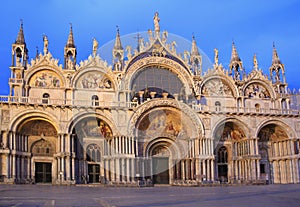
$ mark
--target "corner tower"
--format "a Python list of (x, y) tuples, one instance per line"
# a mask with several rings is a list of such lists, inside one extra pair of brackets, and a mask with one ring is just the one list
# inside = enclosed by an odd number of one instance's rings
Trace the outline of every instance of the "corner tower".
[(10, 91), (10, 96), (16, 96), (18, 97), (23, 96), (23, 90), (22, 90), (24, 82), (23, 77), (24, 79), (24, 70), (26, 70), (28, 58), (28, 50), (26, 46), (24, 35), (23, 27), (23, 23), (21, 20), (21, 23), (18, 35), (16, 40), (14, 44), (12, 44), (12, 63), (10, 68), (11, 70), (11, 78), (9, 79)]

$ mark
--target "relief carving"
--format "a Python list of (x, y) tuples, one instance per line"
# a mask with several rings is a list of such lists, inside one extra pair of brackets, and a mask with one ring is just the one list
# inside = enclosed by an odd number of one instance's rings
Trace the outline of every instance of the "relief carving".
[(270, 95), (267, 89), (263, 86), (259, 84), (250, 84), (245, 90), (245, 96), (249, 97), (250, 98), (270, 98)]
[(205, 95), (211, 95), (209, 96), (217, 95), (219, 96), (228, 95), (232, 96), (232, 92), (230, 88), (225, 82), (220, 79), (219, 79), (216, 78), (211, 80), (206, 83), (205, 84), (202, 88), (202, 94)]

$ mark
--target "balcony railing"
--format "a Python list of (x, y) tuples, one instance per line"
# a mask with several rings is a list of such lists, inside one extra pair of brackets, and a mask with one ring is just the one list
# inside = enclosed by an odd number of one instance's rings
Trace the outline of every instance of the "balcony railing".
[[(123, 102), (101, 101), (93, 100), (61, 99), (42, 98), (24, 97), (0, 96), (0, 103), (5, 103), (28, 104), (46, 105), (57, 106), (81, 107), (108, 108), (112, 108), (116, 107), (131, 108), (133, 109), (144, 103), (132, 102)], [(249, 114), (247, 113), (262, 115), (300, 115), (300, 110), (285, 109), (263, 108), (234, 107), (209, 106), (192, 103), (191, 102), (190, 107), (197, 112), (210, 113), (218, 113), (223, 114), (227, 113), (238, 114)]]
[(196, 111), (210, 112), (219, 113), (233, 113), (240, 114), (238, 113), (247, 114), (249, 113), (254, 114), (262, 114), (267, 115), (265, 114), (276, 115), (298, 115), (300, 114), (300, 110), (284, 109), (264, 108), (259, 108), (239, 107), (228, 107), (212, 106), (202, 105), (192, 104), (192, 108)]
[(91, 100), (63, 99), (40, 98), (28, 97), (24, 97), (4, 96), (0, 96), (0, 103), (6, 103), (27, 104), (47, 105), (58, 106), (63, 106), (84, 107), (98, 107), (103, 108), (124, 107), (131, 108), (135, 106), (136, 106), (136, 104), (131, 102), (119, 102), (99, 101)]

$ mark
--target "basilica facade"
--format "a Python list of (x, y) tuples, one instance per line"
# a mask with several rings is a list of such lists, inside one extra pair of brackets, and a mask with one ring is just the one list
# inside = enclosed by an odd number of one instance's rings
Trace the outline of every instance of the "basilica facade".
[(203, 73), (202, 56), (193, 37), (190, 51), (185, 51), (183, 56), (176, 51), (176, 43), (168, 41), (168, 33), (160, 30), (158, 12), (154, 17), (154, 30), (148, 30), (148, 40), (139, 39), (137, 48), (133, 50), (128, 46), (124, 50), (118, 29), (112, 51), (113, 60), (110, 65), (98, 55), (98, 41), (93, 39), (91, 55), (85, 60), (78, 62), (72, 26), (64, 50), (64, 62), (61, 66), (48, 49), (48, 36), (43, 37), (44, 47), (42, 52), (29, 60), (22, 23), (16, 40), (12, 45), (11, 76), (9, 80), (10, 91), (8, 95), (0, 97), (0, 183), (38, 183), (73, 184), (100, 183), (106, 185), (135, 185), (142, 180), (146, 184), (197, 185), (208, 183), (260, 183), (271, 184), (300, 183), (300, 126), (299, 111), (290, 107), (291, 99), (285, 78), (285, 69), (274, 46), (269, 75), (263, 74), (254, 55), (252, 71), (247, 74), (234, 44), (232, 44), (232, 54), (229, 66), (224, 67), (219, 61), (217, 48), (215, 50), (214, 63)]

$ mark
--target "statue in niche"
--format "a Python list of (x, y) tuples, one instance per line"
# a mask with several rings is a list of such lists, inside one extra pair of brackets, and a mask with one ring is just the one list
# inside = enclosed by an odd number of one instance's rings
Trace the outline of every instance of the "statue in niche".
[(74, 67), (73, 61), (72, 60), (70, 56), (67, 60), (67, 68), (69, 69), (73, 69)]
[(160, 32), (160, 28), (159, 23), (160, 19), (158, 15), (159, 15), (158, 12), (156, 12), (154, 18), (153, 17), (154, 21), (154, 28), (156, 33), (159, 33)]
[(16, 77), (16, 79), (21, 79), (21, 77), (22, 79), (21, 72), (17, 72)]
[(21, 58), (17, 56), (16, 59), (16, 66), (19, 67), (21, 66)]

